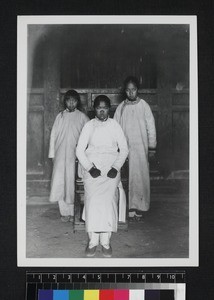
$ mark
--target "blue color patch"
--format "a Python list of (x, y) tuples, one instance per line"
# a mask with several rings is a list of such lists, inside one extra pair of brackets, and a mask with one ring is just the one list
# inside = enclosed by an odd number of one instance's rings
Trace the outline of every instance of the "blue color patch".
[(53, 290), (39, 290), (38, 293), (38, 300), (53, 300)]
[(53, 300), (69, 300), (69, 291), (67, 290), (54, 290), (53, 293)]

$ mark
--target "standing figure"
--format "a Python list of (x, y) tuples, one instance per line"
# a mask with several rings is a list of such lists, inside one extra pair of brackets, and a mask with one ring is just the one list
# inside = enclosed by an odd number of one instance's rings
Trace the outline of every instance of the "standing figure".
[(68, 90), (64, 96), (64, 110), (57, 115), (51, 132), (49, 152), (49, 158), (52, 158), (53, 162), (53, 168), (50, 198), (50, 202), (58, 202), (62, 222), (67, 222), (71, 220), (74, 213), (75, 182), (75, 175), (76, 147), (82, 128), (89, 119), (84, 113), (80, 111), (80, 95), (74, 90)]
[(117, 108), (114, 115), (114, 119), (121, 125), (127, 139), (129, 150), (129, 214), (130, 220), (140, 220), (144, 211), (148, 211), (150, 206), (150, 180), (149, 173), (148, 150), (156, 148), (156, 133), (154, 117), (148, 104), (142, 99), (141, 100), (138, 96), (139, 83), (136, 77), (128, 76), (124, 82), (124, 90), (126, 98)]
[(83, 179), (85, 195), (85, 201), (83, 219), (85, 219), (86, 231), (89, 237), (89, 242), (86, 251), (86, 256), (90, 257), (94, 256), (99, 242), (102, 247), (102, 252), (104, 257), (111, 257), (112, 253), (112, 249), (110, 243), (111, 233), (117, 231), (118, 217), (118, 199), (117, 188), (120, 181), (120, 170), (123, 165), (128, 154), (128, 149), (126, 139), (120, 125), (114, 120), (109, 118), (110, 100), (106, 95), (101, 95), (96, 97), (94, 102), (94, 106), (96, 117), (87, 123), (82, 130), (77, 147), (76, 153), (80, 163), (83, 168)]

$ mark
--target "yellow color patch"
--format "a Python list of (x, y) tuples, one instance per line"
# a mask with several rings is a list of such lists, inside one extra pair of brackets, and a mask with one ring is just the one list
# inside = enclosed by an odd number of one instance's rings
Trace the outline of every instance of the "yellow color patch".
[(99, 290), (84, 290), (84, 300), (99, 300)]

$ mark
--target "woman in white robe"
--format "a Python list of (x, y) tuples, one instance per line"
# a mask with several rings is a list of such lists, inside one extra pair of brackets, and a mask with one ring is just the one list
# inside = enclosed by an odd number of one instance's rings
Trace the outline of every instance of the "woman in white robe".
[(121, 125), (127, 139), (129, 150), (129, 212), (130, 219), (134, 218), (139, 220), (142, 216), (142, 213), (149, 210), (150, 204), (150, 181), (149, 172), (148, 149), (155, 149), (156, 145), (156, 131), (154, 118), (151, 110), (148, 104), (142, 99), (141, 100), (138, 96), (139, 83), (136, 77), (128, 76), (124, 83), (124, 87), (126, 98), (117, 108), (114, 115), (114, 119)]
[(108, 117), (110, 106), (110, 101), (107, 96), (101, 95), (94, 100), (94, 105), (96, 117), (87, 123), (82, 130), (77, 147), (76, 153), (80, 163), (83, 168), (83, 178), (85, 194), (85, 218), (86, 230), (89, 236), (89, 243), (86, 249), (86, 255), (90, 257), (95, 255), (96, 248), (100, 242), (102, 248), (102, 252), (105, 257), (110, 257), (112, 253), (110, 242), (111, 233), (117, 231), (118, 215), (118, 205), (117, 188), (120, 181), (120, 170), (128, 154), (128, 149), (126, 139), (120, 125), (114, 120)]
[(53, 167), (51, 187), (50, 198), (49, 197), (50, 202), (58, 202), (62, 221), (65, 222), (71, 220), (74, 213), (75, 182), (75, 173), (76, 147), (81, 130), (85, 124), (89, 119), (86, 115), (79, 110), (80, 100), (79, 94), (74, 90), (68, 90), (64, 97), (64, 104), (65, 110), (59, 113), (56, 118), (51, 132), (49, 152), (49, 158), (53, 158)]

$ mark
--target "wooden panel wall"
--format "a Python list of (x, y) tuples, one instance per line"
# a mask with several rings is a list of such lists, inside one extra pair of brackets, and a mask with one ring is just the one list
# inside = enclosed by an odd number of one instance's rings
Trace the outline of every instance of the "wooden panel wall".
[(173, 158), (174, 162), (173, 167), (174, 170), (189, 170), (189, 98), (187, 92), (174, 92), (172, 95), (172, 144)]
[(44, 122), (44, 112), (45, 108), (44, 103), (44, 89), (34, 89), (33, 94), (32, 92), (28, 94), (28, 99), (29, 107), (28, 105), (27, 132), (27, 171), (28, 175), (35, 175), (41, 177), (44, 175), (44, 127), (45, 129)]
[[(174, 170), (188, 169), (189, 161), (189, 27), (185, 25), (126, 25), (122, 24), (116, 25), (54, 25), (29, 25), (28, 56), (28, 83), (29, 91), (27, 132), (28, 136), (27, 147), (27, 167), (29, 194), (36, 193), (41, 194), (44, 186), (44, 193), (48, 193), (52, 169), (52, 164), (48, 156), (49, 141), (51, 129), (56, 115), (62, 108), (62, 99), (65, 92), (72, 87), (80, 93), (83, 107), (91, 119), (94, 115), (93, 110), (93, 101), (98, 94), (105, 94), (111, 99), (112, 107), (110, 114), (112, 117), (117, 106), (122, 100), (121, 90), (123, 80), (129, 75), (137, 76), (140, 81), (139, 96), (148, 102), (152, 109), (156, 122), (158, 146), (157, 151), (157, 157), (161, 174), (166, 178)], [(35, 185), (40, 186), (38, 190), (33, 189)]]
[[(158, 145), (157, 150), (157, 159), (159, 163), (160, 170), (163, 176), (168, 176), (173, 170), (188, 170), (189, 164), (189, 100), (188, 90), (181, 91), (171, 90), (170, 97), (170, 105), (167, 110), (159, 102), (162, 97), (157, 89), (141, 89), (139, 92), (140, 97), (147, 101), (153, 112), (156, 124)], [(28, 145), (27, 170), (29, 185), (33, 184), (33, 180), (43, 180), (48, 190), (50, 182), (52, 167), (51, 161), (47, 157), (48, 152), (50, 132), (53, 125), (54, 119), (58, 112), (63, 109), (62, 103), (64, 94), (69, 88), (59, 90), (59, 99), (52, 100), (47, 107), (53, 106), (54, 110), (51, 119), (46, 108), (44, 99), (45, 95), (44, 90), (40, 89), (33, 89), (29, 95), (30, 102), (28, 116)], [(97, 95), (104, 94), (108, 96), (111, 100), (112, 106), (110, 114), (112, 118), (116, 107), (122, 100), (121, 91), (117, 89), (76, 89), (80, 94), (83, 107), (90, 118), (94, 118), (93, 105), (93, 101)], [(29, 193), (36, 191), (31, 187)], [(169, 127), (165, 126), (166, 118)], [(165, 155), (170, 152), (170, 156)], [(163, 140), (166, 143), (163, 145)]]

